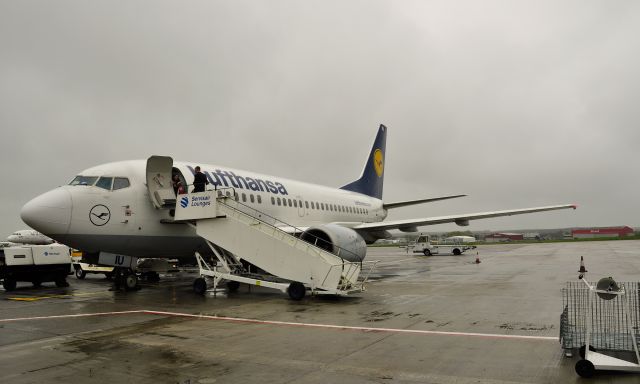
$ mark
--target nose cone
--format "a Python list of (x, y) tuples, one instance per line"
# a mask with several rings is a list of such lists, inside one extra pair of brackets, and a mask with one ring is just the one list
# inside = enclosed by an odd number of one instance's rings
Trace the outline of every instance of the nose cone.
[(71, 216), (72, 202), (70, 192), (63, 188), (57, 188), (41, 195), (33, 199), (24, 205), (21, 211), (21, 218), (30, 227), (46, 235), (51, 236), (62, 235), (66, 234), (69, 228), (71, 220)]

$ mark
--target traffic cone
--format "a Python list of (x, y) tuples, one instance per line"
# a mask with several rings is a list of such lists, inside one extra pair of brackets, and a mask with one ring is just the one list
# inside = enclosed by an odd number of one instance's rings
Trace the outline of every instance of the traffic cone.
[(583, 278), (585, 273), (588, 272), (585, 267), (584, 262), (583, 256), (581, 256), (580, 267), (578, 273), (579, 271), (579, 279), (581, 279)]
[(476, 255), (475, 263), (478, 264), (481, 262), (479, 258), (479, 252), (477, 252)]

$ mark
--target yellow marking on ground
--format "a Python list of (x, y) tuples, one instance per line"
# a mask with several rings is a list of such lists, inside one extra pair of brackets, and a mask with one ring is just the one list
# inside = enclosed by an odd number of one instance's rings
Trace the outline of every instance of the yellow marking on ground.
[(51, 295), (44, 296), (22, 297), (9, 297), (5, 300), (21, 301), (30, 302), (49, 299), (71, 298), (75, 297), (88, 296), (95, 296), (100, 295), (111, 294), (108, 292), (97, 292), (93, 293), (79, 293), (73, 294)]

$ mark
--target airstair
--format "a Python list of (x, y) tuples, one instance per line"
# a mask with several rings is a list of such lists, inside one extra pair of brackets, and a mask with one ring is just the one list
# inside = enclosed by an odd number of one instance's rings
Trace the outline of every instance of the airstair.
[[(235, 191), (230, 188), (225, 191), (221, 190), (178, 195), (174, 221), (189, 223), (195, 227), (196, 233), (206, 241), (215, 256), (215, 260), (206, 261), (202, 255), (195, 253), (201, 276), (194, 283), (194, 291), (201, 293), (208, 291), (206, 277), (212, 278), (214, 291), (222, 280), (228, 281), (227, 285), (230, 290), (237, 289), (240, 283), (273, 288), (288, 293), (291, 298), (297, 300), (302, 299), (308, 290), (313, 294), (347, 295), (351, 293), (363, 291), (369, 275), (375, 267), (375, 262), (352, 262), (344, 260), (340, 255), (346, 256), (347, 250), (334, 246), (335, 253), (329, 252), (318, 246), (325, 240), (317, 239), (314, 244), (296, 237), (303, 231), (235, 200)], [(243, 260), (260, 270), (252, 272)], [(361, 273), (364, 266), (367, 273)]]

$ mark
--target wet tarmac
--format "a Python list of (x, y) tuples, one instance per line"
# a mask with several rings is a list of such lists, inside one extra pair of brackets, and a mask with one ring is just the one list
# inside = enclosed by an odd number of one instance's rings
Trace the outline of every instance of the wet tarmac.
[[(588, 382), (573, 371), (578, 357), (565, 357), (558, 341), (562, 297), (560, 291), (566, 281), (576, 281), (580, 257), (584, 255), (591, 282), (609, 275), (620, 281), (638, 281), (640, 276), (640, 241), (609, 241), (595, 242), (483, 246), (479, 248), (480, 265), (475, 263), (476, 251), (460, 256), (426, 256), (410, 254), (399, 248), (369, 248), (368, 259), (381, 261), (365, 292), (346, 298), (308, 297), (297, 303), (280, 292), (243, 285), (237, 293), (196, 296), (190, 288), (196, 273), (186, 271), (165, 276), (160, 283), (145, 283), (140, 291), (128, 293), (110, 290), (111, 284), (100, 275), (88, 275), (84, 281), (69, 277), (70, 288), (55, 288), (50, 282), (37, 289), (23, 282), (13, 293), (0, 290), (0, 382), (5, 383), (281, 383), (554, 383)], [(587, 381), (591, 383), (640, 383), (640, 374), (625, 374), (604, 372)]]

